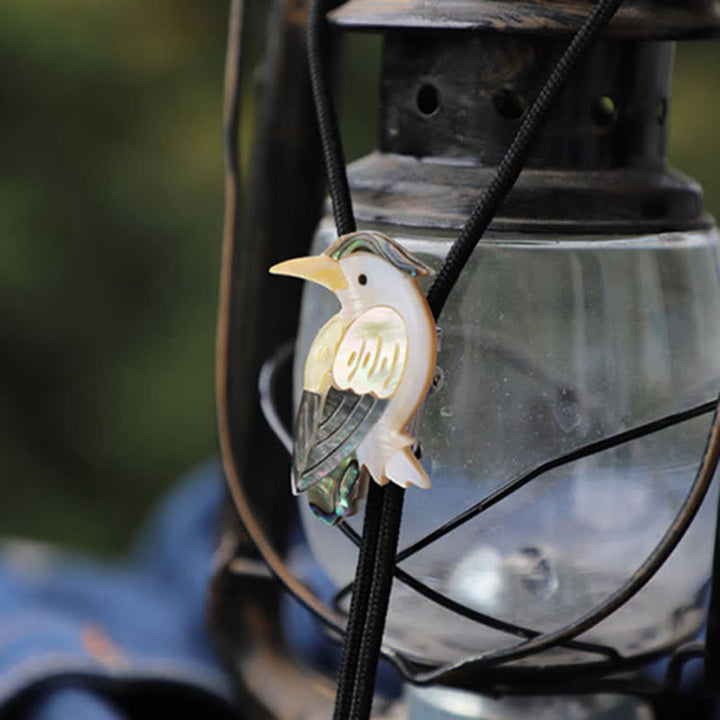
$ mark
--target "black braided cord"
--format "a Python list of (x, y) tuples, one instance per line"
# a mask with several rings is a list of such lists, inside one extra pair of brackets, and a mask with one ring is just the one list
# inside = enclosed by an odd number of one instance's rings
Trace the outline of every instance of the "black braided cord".
[(310, 0), (308, 8), (307, 25), (307, 51), (309, 72), (324, 162), (324, 165), (337, 233), (341, 235), (354, 232), (356, 228), (342, 142), (335, 108), (327, 75), (325, 71), (324, 62), (328, 29), (325, 24), (325, 14), (338, 4), (339, 0)]
[[(337, 4), (337, 0), (311, 0), (308, 7), (307, 30), (308, 65), (327, 180), (337, 234), (341, 235), (355, 231), (356, 227), (338, 122), (328, 78), (324, 66), (328, 28), (324, 24), (325, 14)], [(385, 489), (370, 480), (363, 527), (363, 539), (358, 556), (355, 582), (338, 674), (334, 718), (349, 718), (358, 657), (364, 630), (364, 623), (369, 605), (379, 538)]]
[(397, 551), (405, 490), (391, 482), (383, 488), (383, 500), (373, 572), (373, 580), (365, 617), (365, 624), (357, 659), (357, 665), (350, 714), (337, 716), (335, 720), (342, 718), (370, 718), (374, 693), (375, 679), (387, 614), (394, 570), (394, 557)]
[[(334, 720), (365, 720), (370, 717), (374, 692), (375, 677), (390, 596), (402, 514), (404, 490), (392, 483), (382, 488), (371, 482), (351, 606), (338, 681)], [(570, 42), (530, 109), (526, 113), (518, 131), (489, 184), (453, 244), (428, 293), (428, 302), (437, 321), (448, 297), (472, 253), (522, 170), (535, 138), (542, 127), (550, 109), (565, 85), (574, 67), (603, 31), (623, 0), (598, 0), (593, 10)], [(323, 62), (323, 42), (326, 31), (324, 15), (336, 4), (336, 0), (310, 0), (307, 27), (308, 61), (328, 184), (338, 235), (355, 231), (355, 225), (344, 157), (337, 119)]]
[(557, 63), (533, 104), (525, 114), (520, 127), (499, 165), (490, 183), (475, 206), (449, 251), (427, 295), (434, 318), (438, 319), (448, 297), (476, 246), (486, 231), (498, 209), (518, 178), (536, 137), (544, 122), (550, 109), (564, 87), (574, 67), (603, 31), (621, 4), (623, 0), (598, 0), (593, 10), (573, 38)]
[(350, 710), (353, 699), (353, 689), (356, 685), (356, 672), (360, 671), (358, 659), (365, 629), (365, 620), (369, 615), (372, 604), (371, 593), (373, 586), (374, 569), (377, 564), (376, 554), (380, 546), (381, 528), (380, 523), (383, 516), (383, 504), (387, 490), (371, 480), (366, 503), (363, 527), (362, 542), (359, 547), (354, 588), (352, 595), (338, 675), (334, 715), (336, 719), (350, 717)]

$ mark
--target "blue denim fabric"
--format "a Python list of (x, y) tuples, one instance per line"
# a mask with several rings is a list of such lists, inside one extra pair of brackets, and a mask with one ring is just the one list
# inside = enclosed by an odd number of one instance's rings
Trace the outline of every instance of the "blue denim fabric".
[(10, 541), (0, 544), (0, 711), (35, 720), (113, 720), (136, 715), (130, 711), (134, 697), (158, 707), (182, 698), (206, 718), (230, 717), (232, 700), (229, 682), (214, 655), (205, 630), (204, 608), (217, 526), (217, 516), (223, 491), (217, 464), (211, 462), (192, 474), (171, 496), (155, 515), (128, 561), (115, 564), (88, 561), (33, 543)]
[(32, 720), (69, 720), (75, 718), (83, 720), (124, 720), (125, 714), (110, 705), (107, 700), (99, 697), (91, 691), (76, 687), (74, 688), (60, 688), (43, 696), (34, 705), (29, 711)]
[[(130, 720), (140, 717), (199, 717), (209, 720), (243, 717), (233, 702), (230, 684), (214, 654), (205, 628), (205, 603), (218, 523), (218, 513), (224, 492), (217, 463), (207, 463), (185, 479), (155, 513), (126, 563), (91, 562), (35, 543), (8, 541), (0, 544), (0, 718), (31, 720)], [(284, 598), (283, 617), (288, 644), (304, 661), (334, 675), (339, 657), (339, 646), (327, 640), (317, 620), (291, 598)], [(336, 590), (311, 556), (298, 525), (293, 538), (289, 561), (294, 571), (328, 603)], [(699, 665), (692, 662), (684, 677), (687, 695), (675, 700), (666, 717), (701, 717), (691, 709), (699, 678)], [(377, 688), (388, 697), (396, 697), (401, 687), (397, 672), (387, 664), (380, 665)], [(664, 672), (664, 662), (647, 669), (648, 676), (660, 681)]]

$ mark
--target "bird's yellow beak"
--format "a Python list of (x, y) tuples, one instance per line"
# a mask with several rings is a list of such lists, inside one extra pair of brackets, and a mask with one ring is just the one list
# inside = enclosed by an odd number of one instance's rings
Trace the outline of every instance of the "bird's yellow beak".
[(311, 281), (321, 285), (334, 292), (348, 288), (348, 282), (340, 266), (339, 262), (325, 255), (317, 255), (291, 259), (272, 266), (269, 270), (271, 274), (291, 276)]

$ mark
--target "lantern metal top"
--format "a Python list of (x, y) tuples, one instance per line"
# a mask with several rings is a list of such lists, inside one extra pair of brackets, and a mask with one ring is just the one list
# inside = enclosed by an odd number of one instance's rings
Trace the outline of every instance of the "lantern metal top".
[[(338, 25), (361, 29), (454, 30), (563, 35), (576, 32), (594, 6), (586, 0), (350, 0), (328, 16)], [(713, 0), (627, 0), (610, 23), (608, 36), (644, 39), (674, 39), (710, 37), (720, 34), (720, 12)]]

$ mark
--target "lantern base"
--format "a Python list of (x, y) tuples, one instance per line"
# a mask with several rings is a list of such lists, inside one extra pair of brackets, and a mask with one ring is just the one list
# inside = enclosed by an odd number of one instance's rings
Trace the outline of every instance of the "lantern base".
[(411, 720), (511, 720), (531, 717), (537, 720), (652, 720), (655, 714), (646, 702), (632, 697), (606, 694), (571, 696), (506, 697), (498, 699), (490, 698), (463, 691), (439, 687), (411, 687), (407, 688), (407, 717)]

